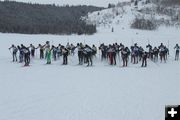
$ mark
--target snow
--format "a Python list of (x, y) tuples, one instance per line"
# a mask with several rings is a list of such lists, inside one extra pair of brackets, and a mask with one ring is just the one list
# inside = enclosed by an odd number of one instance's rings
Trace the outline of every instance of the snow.
[(115, 4), (122, 1), (131, 1), (129, 0), (15, 0), (13, 1), (24, 2), (28, 2), (37, 3), (46, 4), (50, 4), (65, 5), (67, 4), (72, 5), (93, 5), (103, 7), (107, 7), (109, 3), (115, 3)]
[[(0, 38), (1, 42), (0, 46), (1, 50), (0, 59), (0, 98), (0, 120), (41, 120), (39, 119), (47, 120), (60, 120), (58, 119), (67, 120), (98, 120), (102, 119), (107, 120), (117, 120), (121, 119), (130, 120), (164, 120), (164, 105), (179, 104), (180, 98), (180, 85), (179, 81), (180, 73), (180, 66), (179, 62), (173, 60), (174, 53), (173, 48), (175, 43), (179, 42), (179, 30), (172, 28), (162, 28), (156, 31), (142, 31), (125, 29), (112, 33), (107, 29), (100, 29), (97, 34), (90, 36), (79, 36), (75, 35), (69, 36), (47, 35), (33, 35), (11, 34), (0, 34)], [(85, 42), (85, 43), (99, 45), (99, 42), (111, 43), (117, 41), (118, 43), (122, 42), (129, 47), (132, 43), (132, 37), (134, 42), (136, 42), (144, 47), (147, 43), (147, 39), (149, 39), (150, 43), (157, 46), (163, 41), (167, 46), (167, 41), (170, 40), (169, 47), (171, 52), (169, 57), (167, 63), (155, 63), (148, 61), (148, 68), (141, 68), (140, 64), (136, 65), (129, 64), (128, 68), (121, 68), (119, 61), (117, 66), (110, 66), (105, 62), (100, 62), (99, 53), (94, 60), (94, 66), (92, 67), (78, 66), (77, 56), (73, 57), (69, 57), (69, 65), (65, 66), (61, 65), (63, 60), (53, 61), (51, 65), (45, 65), (45, 61), (37, 58), (33, 59), (30, 67), (22, 67), (22, 64), (14, 63), (11, 62), (11, 56), (8, 47), (12, 44), (23, 44), (28, 45), (31, 43), (37, 46), (39, 43), (43, 43), (47, 40), (54, 44), (60, 43), (65, 44), (69, 41), (70, 43)]]
[[(179, 40), (180, 30), (172, 27), (161, 27), (157, 30), (153, 31), (147, 31), (132, 29), (128, 27), (133, 18), (131, 11), (128, 7), (125, 15), (124, 14), (118, 25), (115, 21), (120, 19), (116, 17), (109, 26), (99, 26), (97, 34), (91, 35), (69, 35), (36, 35), (10, 34), (0, 33), (0, 49), (1, 47), (0, 56), (0, 120), (121, 120), (164, 120), (164, 111), (165, 105), (169, 105), (180, 104), (180, 66), (179, 61), (174, 61), (174, 48), (175, 44), (180, 42)], [(62, 65), (62, 58), (57, 61), (52, 61), (52, 65), (46, 65), (46, 60), (39, 60), (39, 51), (37, 51), (36, 56), (31, 62), (30, 67), (22, 67), (24, 64), (15, 63), (11, 62), (12, 58), (10, 51), (7, 49), (13, 44), (17, 45), (22, 44), (27, 46), (32, 43), (36, 46), (40, 43), (42, 44), (49, 40), (50, 43), (56, 45), (60, 43), (66, 45), (67, 41), (74, 44), (80, 42), (91, 45), (94, 44), (98, 46), (102, 43), (108, 44), (110, 43), (121, 42), (128, 47), (137, 42), (140, 46), (144, 47), (149, 43), (157, 47), (162, 41), (170, 50), (167, 63), (153, 62), (148, 60), (148, 68), (142, 68), (140, 63), (136, 65), (129, 63), (127, 68), (122, 68), (122, 61), (117, 60), (117, 66), (111, 66), (106, 62), (100, 62), (99, 50), (97, 56), (93, 60), (93, 67), (79, 66), (78, 63), (77, 52), (74, 57), (69, 56), (69, 63), (66, 67)], [(91, 19), (99, 18), (92, 13)], [(114, 32), (111, 32), (112, 25), (114, 28)]]

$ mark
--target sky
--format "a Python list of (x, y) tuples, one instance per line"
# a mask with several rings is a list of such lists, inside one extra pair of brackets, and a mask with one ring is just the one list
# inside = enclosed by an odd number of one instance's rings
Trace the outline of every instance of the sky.
[(39, 3), (48, 4), (52, 4), (54, 3), (60, 5), (68, 4), (71, 5), (93, 5), (103, 7), (107, 7), (108, 5), (108, 3), (118, 3), (120, 1), (131, 1), (129, 0), (13, 0), (13, 1), (28, 2)]

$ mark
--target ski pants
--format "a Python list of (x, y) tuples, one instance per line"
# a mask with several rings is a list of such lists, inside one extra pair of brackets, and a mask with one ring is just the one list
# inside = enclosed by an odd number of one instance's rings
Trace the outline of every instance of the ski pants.
[(16, 61), (17, 61), (17, 52), (13, 52), (13, 62)]

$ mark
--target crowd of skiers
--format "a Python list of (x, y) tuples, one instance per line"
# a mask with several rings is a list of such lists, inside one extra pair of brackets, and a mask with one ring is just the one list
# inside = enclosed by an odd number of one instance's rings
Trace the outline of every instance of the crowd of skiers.
[[(149, 50), (144, 50), (142, 47), (137, 45), (137, 43), (136, 43), (132, 46), (130, 48), (123, 45), (122, 43), (118, 44), (117, 43), (106, 45), (104, 43), (99, 46), (98, 48), (94, 45), (93, 44), (91, 48), (89, 45), (85, 45), (81, 43), (77, 43), (77, 45), (69, 44), (68, 42), (66, 46), (64, 46), (60, 44), (58, 46), (54, 46), (54, 45), (50, 46), (50, 42), (48, 40), (44, 45), (39, 44), (36, 48), (35, 46), (31, 44), (27, 47), (22, 44), (19, 46), (12, 45), (8, 50), (12, 49), (13, 62), (18, 61), (17, 57), (17, 53), (19, 53), (19, 61), (20, 63), (25, 62), (25, 66), (29, 66), (30, 62), (30, 59), (35, 57), (35, 53), (36, 49), (39, 49), (40, 57), (40, 59), (44, 59), (48, 60), (46, 64), (51, 64), (52, 58), (53, 58), (55, 62), (56, 60), (62, 56), (63, 58), (63, 65), (67, 65), (68, 63), (68, 56), (70, 55), (74, 56), (76, 48), (77, 50), (78, 57), (79, 63), (79, 65), (84, 65), (82, 64), (87, 63), (87, 66), (92, 66), (93, 64), (93, 59), (96, 55), (98, 50), (100, 51), (101, 57), (101, 61), (108, 61), (110, 65), (116, 65), (117, 63), (117, 58), (120, 62), (122, 59), (123, 65), (121, 66), (125, 67), (128, 66), (128, 61), (130, 60), (132, 64), (137, 64), (142, 61), (142, 67), (146, 67), (147, 65), (147, 60), (148, 58), (152, 60), (153, 62), (157, 62), (160, 57), (160, 62), (166, 62), (168, 54), (169, 54), (169, 50), (162, 42), (159, 46), (155, 47), (152, 47), (149, 43), (145, 48)], [(179, 53), (180, 47), (177, 43), (174, 48), (176, 52), (175, 55), (175, 60), (179, 60)]]

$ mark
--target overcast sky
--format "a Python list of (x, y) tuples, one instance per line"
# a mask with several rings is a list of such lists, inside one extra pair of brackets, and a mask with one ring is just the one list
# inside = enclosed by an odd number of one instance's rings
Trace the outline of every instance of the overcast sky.
[(72, 5), (92, 5), (106, 7), (108, 6), (108, 3), (118, 3), (118, 1), (131, 1), (129, 0), (14, 0), (14, 1), (29, 2), (38, 3), (49, 4), (53, 4), (53, 3), (61, 5), (67, 4)]

